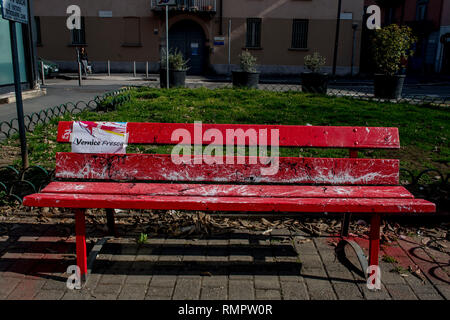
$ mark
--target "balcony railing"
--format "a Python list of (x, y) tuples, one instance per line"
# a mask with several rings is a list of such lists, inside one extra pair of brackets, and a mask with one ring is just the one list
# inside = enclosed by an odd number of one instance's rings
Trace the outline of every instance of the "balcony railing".
[[(177, 0), (177, 6), (169, 6), (169, 10), (183, 11), (190, 12), (207, 12), (216, 13), (216, 0)], [(165, 8), (157, 5), (161, 0), (151, 0), (151, 10), (162, 10)]]

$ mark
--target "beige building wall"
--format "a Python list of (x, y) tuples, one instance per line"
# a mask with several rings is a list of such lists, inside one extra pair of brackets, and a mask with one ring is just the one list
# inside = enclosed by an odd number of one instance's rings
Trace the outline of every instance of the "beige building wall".
[[(246, 18), (262, 17), (261, 50), (250, 50), (257, 57), (262, 73), (285, 74), (296, 74), (302, 71), (304, 57), (317, 51), (327, 58), (325, 70), (330, 72), (332, 67), (337, 11), (337, 1), (333, 0), (224, 0), (223, 27), (225, 46), (214, 46), (214, 37), (219, 35), (220, 23), (219, 12), (212, 18), (195, 14), (181, 14), (170, 17), (169, 25), (184, 19), (195, 20), (204, 29), (209, 56), (210, 69), (220, 73), (228, 72), (228, 20), (232, 23), (231, 44), (231, 63), (236, 66), (239, 62), (238, 56), (245, 47), (246, 27)], [(64, 67), (74, 67), (75, 55), (75, 47), (71, 45), (70, 31), (66, 28), (67, 6), (74, 4), (79, 5), (85, 20), (87, 50), (90, 60), (95, 63), (94, 69), (100, 72), (106, 71), (106, 60), (112, 60), (112, 69), (116, 68), (120, 71), (132, 71), (132, 61), (142, 62), (138, 67), (142, 70), (145, 61), (149, 61), (151, 71), (156, 72), (158, 68), (159, 54), (160, 47), (165, 44), (165, 29), (164, 16), (151, 11), (150, 0), (132, 0), (128, 1), (114, 0), (35, 0), (35, 15), (41, 18), (42, 47), (38, 47), (38, 56), (58, 62)], [(358, 71), (361, 28), (363, 12), (363, 0), (343, 0), (341, 12), (352, 15), (352, 20), (341, 20), (341, 26), (337, 70), (338, 74), (345, 74), (350, 72), (352, 49), (352, 23), (359, 23), (356, 35), (355, 70)], [(292, 19), (309, 19), (308, 49), (291, 49), (292, 29)], [(141, 46), (135, 47), (124, 46), (124, 17), (139, 17)], [(112, 11), (112, 18), (99, 18), (99, 11)]]

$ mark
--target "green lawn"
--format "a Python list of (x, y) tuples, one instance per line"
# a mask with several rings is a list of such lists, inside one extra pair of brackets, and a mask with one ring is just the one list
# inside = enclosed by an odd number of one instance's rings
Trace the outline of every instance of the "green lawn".
[[(401, 150), (379, 151), (364, 151), (366, 157), (391, 157), (401, 159), (401, 166), (417, 172), (427, 168), (435, 168), (445, 172), (449, 169), (447, 165), (450, 159), (449, 141), (450, 137), (450, 110), (439, 107), (370, 102), (348, 98), (338, 98), (305, 94), (298, 92), (273, 92), (256, 90), (210, 89), (186, 89), (166, 90), (145, 88), (131, 90), (131, 100), (111, 112), (105, 113), (83, 112), (75, 116), (67, 115), (60, 119), (55, 119), (48, 125), (38, 127), (34, 132), (28, 134), (31, 163), (50, 168), (54, 167), (54, 155), (56, 151), (69, 151), (70, 145), (56, 145), (56, 130), (58, 121), (63, 120), (119, 121), (130, 122), (171, 122), (192, 123), (197, 120), (207, 123), (276, 124), (295, 125), (352, 126), (369, 126), (398, 127), (400, 131), (400, 139), (402, 146)], [(348, 156), (348, 151), (335, 149), (329, 150), (320, 149), (292, 148), (281, 150), (281, 156)], [(169, 151), (171, 147), (161, 146), (130, 146), (128, 152), (164, 153)], [(18, 145), (18, 139), (7, 143), (11, 145)]]

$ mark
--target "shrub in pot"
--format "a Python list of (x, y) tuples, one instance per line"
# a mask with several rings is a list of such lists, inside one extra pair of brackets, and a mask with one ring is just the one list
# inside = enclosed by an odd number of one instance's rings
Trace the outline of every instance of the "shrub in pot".
[(232, 77), (233, 87), (243, 88), (241, 87), (252, 88), (257, 89), (258, 87), (260, 73), (256, 70), (256, 58), (247, 50), (240, 55), (240, 65), (241, 71), (232, 71)]
[(376, 30), (373, 37), (373, 56), (377, 72), (374, 77), (374, 86), (375, 96), (379, 98), (390, 99), (397, 99), (401, 98), (405, 75), (399, 73), (402, 64), (408, 57), (413, 55), (412, 47), (416, 40), (410, 27), (406, 26), (400, 26), (393, 24)]
[(302, 91), (305, 92), (312, 93), (327, 94), (328, 78), (328, 74), (320, 72), (321, 67), (325, 65), (326, 59), (317, 52), (312, 55), (305, 56), (304, 61), (304, 65), (309, 71), (301, 73), (302, 85)]
[[(188, 60), (185, 60), (182, 53), (177, 50), (173, 52), (169, 52), (169, 88), (180, 87), (185, 87), (186, 74), (189, 68), (187, 67)], [(161, 88), (167, 88), (167, 80), (166, 55), (164, 49), (163, 51), (161, 60), (160, 75), (160, 84)]]

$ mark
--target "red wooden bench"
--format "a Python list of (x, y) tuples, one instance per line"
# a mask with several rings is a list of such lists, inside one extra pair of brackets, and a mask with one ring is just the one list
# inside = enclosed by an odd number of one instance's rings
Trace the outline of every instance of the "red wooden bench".
[[(398, 128), (288, 126), (250, 125), (219, 125), (203, 124), (203, 130), (214, 128), (226, 135), (226, 129), (279, 130), (279, 147), (290, 147), (345, 148), (349, 150), (349, 158), (312, 158), (288, 157), (279, 159), (279, 171), (273, 176), (260, 176), (261, 163), (249, 165), (248, 156), (244, 164), (188, 164), (177, 165), (173, 163), (170, 155), (140, 154), (129, 154), (123, 155), (60, 153), (56, 154), (56, 178), (60, 181), (52, 182), (39, 193), (27, 196), (23, 205), (37, 207), (56, 207), (73, 208), (75, 212), (77, 264), (84, 276), (87, 272), (85, 221), (85, 209), (90, 208), (106, 208), (109, 227), (114, 225), (113, 209), (145, 209), (279, 213), (281, 217), (285, 213), (344, 213), (343, 235), (347, 234), (349, 214), (356, 213), (371, 215), (369, 265), (378, 265), (381, 214), (430, 213), (435, 211), (435, 204), (416, 198), (403, 187), (399, 185), (399, 160), (377, 159), (357, 159), (359, 149), (398, 149), (400, 146)], [(128, 123), (128, 144), (179, 144), (171, 140), (172, 132), (177, 129), (187, 129), (194, 138), (194, 124)], [(58, 142), (69, 143), (72, 122), (59, 122)], [(207, 145), (212, 142), (203, 140), (201, 144)]]

